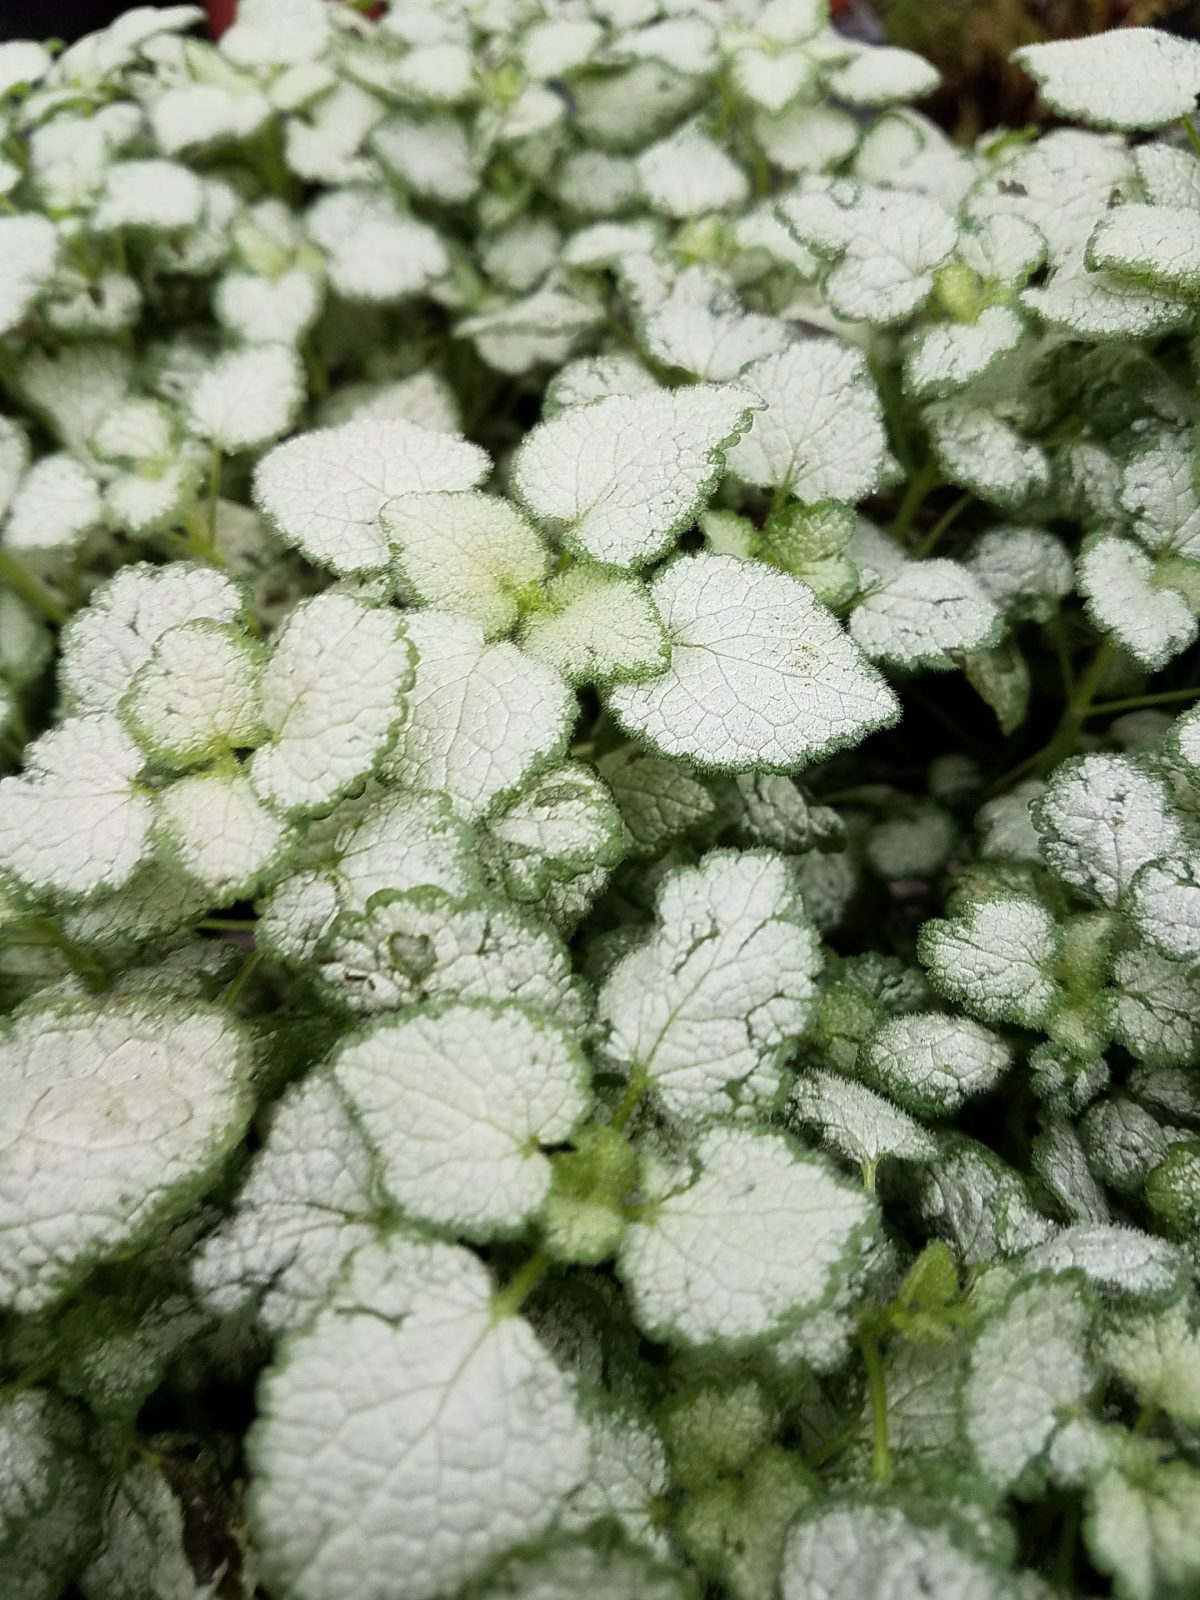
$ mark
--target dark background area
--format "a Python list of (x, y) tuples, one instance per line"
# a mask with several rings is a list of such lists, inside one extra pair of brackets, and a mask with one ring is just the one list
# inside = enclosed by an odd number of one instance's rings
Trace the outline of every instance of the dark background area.
[[(1173, 6), (1169, 0), (878, 0), (873, 8), (857, 0), (843, 0), (839, 9), (849, 12), (874, 10), (891, 32), (906, 31), (919, 15), (932, 37), (963, 27), (984, 45), (991, 36), (1019, 25), (1016, 17), (1023, 13), (1031, 28), (1048, 35), (1094, 31), (1103, 27), (1146, 20), (1200, 37), (1200, 0)], [(68, 41), (110, 22), (136, 0), (0, 0), (0, 39), (59, 37)]]
[(39, 39), (55, 37), (70, 41), (90, 31), (103, 27), (124, 11), (131, 8), (134, 0), (114, 4), (112, 0), (0, 0), (0, 39), (34, 38)]

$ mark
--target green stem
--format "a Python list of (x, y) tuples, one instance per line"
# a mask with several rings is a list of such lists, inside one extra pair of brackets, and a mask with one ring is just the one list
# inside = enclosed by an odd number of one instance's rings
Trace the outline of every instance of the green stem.
[(614, 1131), (623, 1134), (649, 1084), (649, 1079), (643, 1068), (635, 1066), (631, 1072), (626, 1089), (614, 1112), (611, 1124)]
[(911, 476), (915, 466), (905, 424), (905, 410), (902, 400), (898, 395), (883, 361), (877, 353), (872, 352), (868, 357), (868, 365), (882, 404), (889, 433), (897, 455), (907, 475)]
[(910, 479), (892, 525), (891, 532), (893, 538), (900, 543), (906, 542), (916, 513), (927, 494), (938, 484), (938, 470), (934, 461), (929, 458)]
[(0, 580), (33, 605), (48, 621), (60, 627), (66, 623), (69, 613), (50, 593), (41, 582), (8, 552), (0, 548)]
[(1159, 1416), (1159, 1409), (1156, 1403), (1148, 1402), (1140, 1410), (1132, 1429), (1133, 1435), (1143, 1437), (1151, 1432)]
[(858, 1341), (866, 1373), (871, 1406), (873, 1437), (872, 1460), (872, 1476), (877, 1483), (885, 1484), (891, 1480), (892, 1469), (888, 1435), (888, 1403), (885, 1371), (875, 1338), (864, 1323), (860, 1328)]
[(103, 967), (66, 937), (53, 919), (46, 917), (29, 918), (29, 925), (42, 934), (47, 944), (58, 952), (91, 993), (99, 993), (107, 987), (108, 976)]
[(1107, 702), (1096, 702), (1090, 708), (1087, 715), (1091, 716), (1137, 710), (1158, 705), (1165, 705), (1193, 699), (1200, 695), (1200, 685), (1180, 689), (1163, 691)]
[(244, 932), (253, 931), (258, 927), (257, 919), (234, 919), (215, 917), (208, 917), (199, 921), (196, 925), (198, 929), (208, 931), (233, 932)]
[(314, 398), (319, 400), (327, 396), (329, 389), (328, 372), (324, 356), (314, 340), (310, 338), (304, 344), (303, 353), (310, 389)]
[(263, 959), (263, 951), (255, 950), (247, 955), (237, 973), (226, 989), (223, 998), (223, 1003), (226, 1009), (233, 1010), (241, 997), (251, 977)]
[(184, 519), (185, 532), (181, 533), (174, 529), (164, 530), (161, 536), (177, 546), (190, 559), (221, 569), (227, 566), (225, 558), (209, 534), (209, 514), (207, 509), (202, 513), (198, 507)]
[(17, 701), (13, 700), (10, 704), (8, 712), (8, 731), (15, 743), (17, 756), (22, 755), (25, 746), (30, 742), (30, 731), (21, 706)]
[(1188, 140), (1196, 154), (1200, 157), (1200, 134), (1191, 116), (1185, 114), (1181, 120)]
[(1074, 695), (1075, 681), (1061, 613), (1055, 616), (1053, 626), (1053, 635), (1063, 692), (1068, 700)]
[(1066, 1594), (1076, 1593), (1074, 1577), (1078, 1539), (1081, 1523), (1081, 1504), (1077, 1501), (1073, 1501), (1063, 1509), (1058, 1545), (1054, 1559), (1054, 1574), (1058, 1587)]
[(1078, 682), (1073, 695), (1051, 739), (1040, 749), (1004, 774), (984, 792), (985, 799), (1007, 788), (1019, 778), (1030, 772), (1046, 773), (1073, 752), (1074, 745), (1083, 724), (1093, 712), (1093, 701), (1114, 657), (1114, 649), (1110, 640), (1105, 640), (1097, 649), (1086, 672)]
[(39, 1383), (54, 1370), (54, 1358), (43, 1357), (19, 1375), (0, 1386), (0, 1404), (6, 1403), (29, 1388)]
[(207, 524), (208, 540), (213, 550), (216, 550), (217, 513), (220, 488), (221, 466), (221, 452), (218, 446), (213, 445), (211, 453), (209, 477)]
[(1111, 640), (1105, 639), (1097, 649), (1087, 670), (1079, 681), (1054, 736), (1047, 746), (1039, 764), (1048, 770), (1071, 753), (1081, 728), (1090, 713), (1096, 696), (1114, 658), (1114, 649)]
[(968, 491), (957, 499), (932, 526), (917, 546), (914, 553), (917, 559), (922, 559), (930, 554), (944, 535), (972, 500), (972, 495)]
[(493, 1319), (497, 1321), (517, 1313), (525, 1301), (543, 1281), (553, 1265), (552, 1257), (540, 1248), (522, 1265), (501, 1291), (493, 1297)]

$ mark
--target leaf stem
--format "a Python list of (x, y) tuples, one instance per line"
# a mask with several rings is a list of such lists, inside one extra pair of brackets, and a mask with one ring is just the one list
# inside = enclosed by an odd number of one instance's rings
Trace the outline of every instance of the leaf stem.
[(965, 492), (952, 504), (932, 526), (915, 549), (914, 554), (917, 559), (922, 559), (930, 554), (944, 535), (970, 503), (973, 497), (970, 492)]
[(1047, 772), (1070, 754), (1083, 724), (1096, 708), (1093, 704), (1095, 696), (1114, 658), (1114, 650), (1111, 640), (1105, 639), (1097, 649), (1087, 670), (1079, 681), (1054, 733), (1044, 746), (1004, 774), (984, 792), (986, 799), (1008, 787), (1017, 779), (1032, 771)]
[(207, 931), (234, 932), (254, 931), (258, 927), (257, 919), (241, 919), (214, 917), (207, 917), (200, 920), (196, 925), (197, 929)]
[(879, 352), (873, 352), (868, 355), (868, 365), (882, 404), (889, 432), (898, 457), (907, 474), (911, 475), (914, 469), (914, 460), (905, 425), (904, 406), (899, 402), (891, 377)]
[(618, 1133), (624, 1132), (649, 1084), (648, 1076), (643, 1067), (635, 1065), (631, 1073), (625, 1090), (614, 1112), (610, 1126)]
[(42, 582), (6, 551), (0, 548), (0, 580), (33, 605), (48, 621), (60, 627), (66, 623), (69, 613), (51, 594)]
[(1091, 716), (1136, 710), (1154, 706), (1170, 704), (1193, 699), (1200, 696), (1200, 685), (1194, 685), (1186, 688), (1162, 691), (1108, 702), (1095, 702), (1086, 715)]
[(543, 1281), (553, 1265), (552, 1257), (540, 1247), (517, 1271), (501, 1291), (493, 1296), (492, 1306), (494, 1321), (517, 1314), (525, 1301)]
[(260, 949), (251, 952), (245, 957), (239, 970), (227, 987), (222, 998), (223, 1005), (230, 1010), (234, 1009), (251, 977), (263, 960), (263, 953)]
[(1188, 140), (1194, 152), (1200, 157), (1200, 134), (1191, 116), (1186, 113), (1181, 120)]
[(1064, 1593), (1077, 1592), (1073, 1581), (1078, 1540), (1081, 1524), (1081, 1506), (1078, 1500), (1073, 1500), (1063, 1509), (1058, 1544), (1054, 1559), (1054, 1570), (1058, 1585)]
[(33, 917), (28, 919), (29, 926), (41, 933), (47, 944), (59, 953), (73, 972), (83, 983), (90, 993), (99, 993), (107, 987), (108, 975), (101, 965), (66, 937), (53, 919), (48, 917)]
[(860, 1325), (858, 1341), (866, 1373), (871, 1406), (873, 1436), (872, 1459), (872, 1476), (876, 1482), (885, 1484), (891, 1480), (892, 1468), (888, 1434), (888, 1403), (885, 1371), (874, 1335), (865, 1322)]
[(935, 462), (930, 457), (910, 479), (892, 525), (891, 534), (896, 541), (902, 543), (906, 542), (916, 513), (927, 494), (937, 485), (938, 470)]
[(207, 518), (207, 531), (208, 541), (213, 550), (217, 550), (216, 539), (218, 502), (219, 498), (222, 456), (219, 447), (214, 444), (211, 453), (209, 475)]

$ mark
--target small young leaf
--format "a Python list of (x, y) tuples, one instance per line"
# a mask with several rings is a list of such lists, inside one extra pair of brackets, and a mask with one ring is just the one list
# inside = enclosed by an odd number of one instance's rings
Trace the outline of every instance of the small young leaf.
[(413, 296), (447, 271), (450, 262), (441, 239), (429, 225), (401, 212), (384, 194), (366, 190), (341, 189), (325, 194), (308, 210), (307, 225), (312, 241), (326, 253), (330, 286), (349, 301), (391, 303)]
[(913, 52), (893, 47), (873, 46), (857, 50), (847, 64), (838, 67), (826, 77), (827, 86), (835, 97), (855, 106), (879, 107), (920, 98), (933, 92), (941, 82), (940, 74), (932, 64)]
[(215, 770), (186, 777), (168, 787), (157, 800), (157, 828), (160, 842), (188, 876), (205, 886), (217, 906), (254, 894), (273, 869), (278, 868), (292, 835), (284, 821), (260, 802), (250, 782), (239, 772), (231, 773)]
[(49, 219), (36, 215), (0, 216), (0, 252), (5, 264), (4, 286), (0, 293), (0, 331), (7, 335), (18, 326), (41, 291), (53, 276), (59, 248), (57, 232)]
[(754, 396), (735, 386), (699, 385), (675, 391), (633, 396), (617, 395), (559, 414), (533, 431), (519, 448), (512, 470), (516, 491), (533, 513), (561, 532), (571, 547), (591, 559), (618, 567), (641, 566), (663, 554), (709, 498), (723, 471), (726, 448), (745, 431), (755, 404)]
[(869, 658), (903, 669), (951, 670), (963, 652), (980, 650), (996, 642), (1003, 626), (990, 596), (962, 563), (939, 559), (908, 562), (894, 560), (894, 551), (887, 551), (887, 565), (881, 573), (872, 569), (872, 557), (880, 541), (857, 540), (851, 548), (866, 593), (850, 614), (848, 625), (851, 636)]
[(653, 1337), (692, 1344), (737, 1344), (776, 1335), (827, 1300), (864, 1245), (873, 1225), (873, 1208), (862, 1190), (836, 1178), (821, 1158), (804, 1154), (782, 1135), (724, 1126), (706, 1133), (698, 1144), (695, 1172), (666, 1179), (666, 1193), (650, 1195), (643, 1218), (630, 1224), (616, 1264), (632, 1299), (635, 1320)]
[(764, 400), (767, 408), (752, 417), (748, 433), (734, 444), (727, 457), (729, 470), (752, 485), (786, 490), (809, 506), (826, 500), (855, 502), (878, 487), (884, 466), (887, 442), (880, 403), (862, 354), (830, 340), (797, 341), (780, 354), (750, 365), (740, 380)]
[(1193, 643), (1200, 625), (1190, 606), (1174, 588), (1154, 585), (1155, 567), (1150, 558), (1132, 540), (1106, 536), (1087, 540), (1078, 559), (1078, 586), (1092, 620), (1098, 628), (1116, 638), (1127, 651), (1150, 670), (1159, 670)]
[(194, 226), (202, 217), (205, 193), (198, 177), (186, 167), (173, 161), (157, 159), (114, 161), (108, 167), (102, 192), (92, 218), (94, 227), (104, 232), (130, 228), (152, 231), (171, 232)]
[(392, 776), (409, 787), (446, 790), (466, 818), (479, 818), (536, 772), (552, 764), (563, 753), (575, 709), (575, 697), (556, 673), (506, 642), (486, 644), (478, 626), (444, 611), (411, 614), (406, 631), (417, 651), (416, 675), (408, 699), (408, 714), (386, 764)]
[(957, 227), (940, 205), (926, 197), (840, 180), (827, 189), (814, 188), (782, 203), (779, 213), (799, 240), (835, 260), (822, 286), (831, 308), (843, 319), (882, 324), (902, 321), (920, 307), (933, 288), (933, 272), (949, 258), (957, 241)]
[(1058, 609), (1059, 602), (1072, 591), (1074, 576), (1070, 555), (1060, 538), (1038, 527), (1001, 526), (988, 529), (973, 542), (963, 562), (1001, 610), (1015, 620), (1049, 621)]
[(541, 606), (526, 615), (518, 638), (525, 653), (546, 664), (572, 684), (593, 683), (600, 684), (649, 678), (664, 670), (669, 662), (669, 646), (663, 623), (645, 586), (639, 580), (582, 564), (569, 569), (550, 583)]
[(696, 124), (686, 123), (669, 136), (650, 146), (636, 159), (636, 171), (643, 192), (654, 209), (670, 217), (685, 219), (710, 211), (731, 210), (741, 206), (749, 196), (750, 188), (748, 177), (725, 150), (706, 135)]
[(1041, 1025), (1059, 992), (1052, 970), (1060, 949), (1054, 918), (1035, 900), (1001, 893), (990, 898), (969, 901), (951, 921), (931, 920), (921, 930), (919, 952), (938, 988), (973, 1014), (988, 1022), (1010, 1021), (1029, 1028)]
[(170, 628), (204, 618), (221, 625), (234, 622), (242, 609), (242, 597), (235, 583), (222, 573), (186, 561), (157, 567), (142, 562), (125, 567), (92, 594), (87, 606), (78, 610), (63, 632), (59, 672), (61, 689), (68, 709), (74, 713), (115, 711), (139, 670), (148, 662), (159, 639)]
[(868, 1083), (889, 1095), (908, 1110), (927, 1115), (945, 1115), (957, 1110), (971, 1095), (988, 1091), (1010, 1065), (1010, 1051), (998, 1037), (970, 1020), (929, 1012), (904, 1015), (888, 1019), (866, 1040), (859, 1058), (859, 1069)]
[(193, 431), (210, 440), (214, 447), (226, 453), (236, 453), (268, 443), (288, 430), (302, 403), (304, 391), (302, 371), (298, 357), (288, 346), (266, 344), (233, 351), (221, 357), (202, 375), (191, 397), (189, 420)]
[(917, 400), (943, 398), (963, 388), (989, 371), (1002, 356), (1015, 349), (1025, 336), (1026, 324), (1020, 315), (1009, 306), (993, 305), (983, 309), (974, 321), (936, 324), (920, 333), (905, 358), (904, 379), (907, 391)]
[(609, 704), (619, 723), (666, 755), (686, 757), (705, 767), (792, 771), (895, 720), (896, 703), (888, 687), (804, 584), (780, 572), (729, 556), (706, 554), (680, 557), (657, 575), (649, 590), (671, 642), (670, 666), (645, 682), (620, 685), (610, 691)]
[(414, 684), (414, 650), (402, 619), (394, 610), (368, 608), (348, 596), (328, 591), (297, 606), (276, 638), (261, 678), (262, 721), (270, 736), (250, 760), (250, 778), (261, 798), (286, 810), (303, 812), (325, 807), (375, 768), (404, 716), (404, 695)]
[(387, 566), (391, 555), (380, 515), (391, 500), (409, 494), (472, 489), (490, 468), (485, 453), (463, 439), (398, 419), (366, 419), (298, 436), (267, 453), (260, 461), (254, 476), (254, 500), (283, 538), (314, 562), (344, 575), (380, 572)]
[(158, 640), (148, 661), (135, 673), (130, 689), (120, 703), (121, 718), (149, 756), (180, 768), (201, 764), (240, 747), (254, 747), (265, 735), (260, 706), (261, 647), (234, 626), (201, 618), (168, 628)]
[(1033, 820), (1041, 838), (1045, 863), (1065, 882), (1086, 892), (1106, 906), (1116, 906), (1130, 886), (1137, 871), (1147, 863), (1176, 852), (1180, 841), (1180, 828), (1170, 809), (1168, 794), (1162, 781), (1138, 761), (1121, 755), (1094, 754), (1065, 763), (1055, 771), (1044, 793), (1033, 806)]
[(812, 1003), (817, 960), (815, 935), (788, 877), (784, 858), (763, 853), (713, 852), (699, 868), (681, 868), (665, 879), (658, 896), (658, 930), (618, 962), (598, 994), (597, 1015), (611, 1030), (605, 1054), (629, 1074), (647, 1080), (671, 1112), (680, 1117), (701, 1117), (726, 1110), (740, 1099), (770, 1101), (788, 1040), (802, 1030)]
[(93, 476), (81, 464), (64, 452), (41, 457), (25, 474), (11, 502), (7, 521), (3, 528), (3, 545), (11, 551), (36, 553), (72, 551), (100, 523), (102, 506), (100, 490)]
[(899, 1504), (824, 1504), (797, 1520), (785, 1546), (782, 1576), (782, 1600), (857, 1600), (886, 1584), (902, 1600), (1007, 1600), (1008, 1588), (1003, 1577), (944, 1528), (910, 1518)]
[(606, 755), (597, 762), (597, 770), (611, 791), (620, 813), (626, 856), (641, 860), (654, 860), (673, 842), (705, 826), (716, 815), (717, 805), (707, 785), (682, 762), (669, 761), (642, 751), (635, 745), (628, 745)]
[(916, 1162), (928, 1160), (936, 1153), (936, 1142), (918, 1123), (884, 1097), (836, 1073), (809, 1071), (799, 1077), (789, 1103), (790, 1112), (801, 1122), (816, 1128), (824, 1141), (848, 1161), (862, 1167), (872, 1167), (885, 1157)]
[(932, 404), (924, 411), (932, 447), (942, 470), (951, 481), (973, 492), (981, 498), (1004, 508), (1014, 507), (1049, 488), (1049, 463), (1041, 447), (1023, 437), (1015, 427), (989, 410), (965, 400), (950, 400)]
[(1054, 1237), (1030, 1250), (1023, 1259), (1026, 1267), (1033, 1272), (1082, 1273), (1095, 1287), (1115, 1295), (1158, 1300), (1172, 1299), (1182, 1282), (1186, 1270), (1183, 1259), (1172, 1244), (1125, 1225), (1078, 1224), (1060, 1231)]
[(564, 1143), (587, 1113), (590, 1096), (586, 1064), (564, 1030), (515, 1005), (457, 1001), (419, 1007), (372, 1023), (343, 1049), (333, 1064), (334, 1077), (378, 1159), (381, 1182), (406, 1215), (479, 1239), (513, 1232), (538, 1209), (549, 1191), (552, 1168), (539, 1146)]
[(319, 950), (315, 974), (332, 1000), (360, 1013), (391, 1011), (416, 1002), (452, 998), (496, 1002), (512, 1000), (565, 1024), (578, 1025), (584, 1018), (568, 956), (560, 940), (539, 922), (500, 899), (457, 899), (434, 887), (425, 887), (404, 892), (386, 890), (373, 895), (365, 912), (341, 915)]
[(30, 745), (22, 774), (0, 780), (0, 871), (33, 892), (75, 898), (121, 887), (148, 854), (152, 803), (136, 786), (145, 758), (114, 715), (92, 714), (68, 719)]
[(538, 535), (508, 502), (472, 489), (458, 493), (442, 492), (404, 495), (389, 502), (380, 516), (404, 590), (420, 604), (453, 611), (478, 623), (488, 638), (508, 633), (516, 620), (522, 598), (537, 588), (547, 570), (547, 553)]

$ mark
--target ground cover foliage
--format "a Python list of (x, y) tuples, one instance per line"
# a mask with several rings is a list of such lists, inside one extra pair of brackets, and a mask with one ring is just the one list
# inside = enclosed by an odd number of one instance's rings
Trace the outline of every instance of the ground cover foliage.
[(919, 57), (838, 36), (818, 0), (409, 0), (375, 20), (312, 0), (249, 0), (218, 47), (189, 35), (194, 8), (140, 9), (66, 51), (1, 47), (0, 418), (0, 1309), (0, 1587), (6, 1600), (864, 1600), (1045, 1600), (1056, 1594), (1168, 1600), (1200, 1591), (1200, 1358), (1195, 1275), (1200, 1206), (1200, 721), (1195, 694), (1200, 541), (1194, 329), (1200, 276), (1200, 47), (1138, 29), (1018, 53), (1061, 126), (954, 145), (913, 106), (937, 81)]

